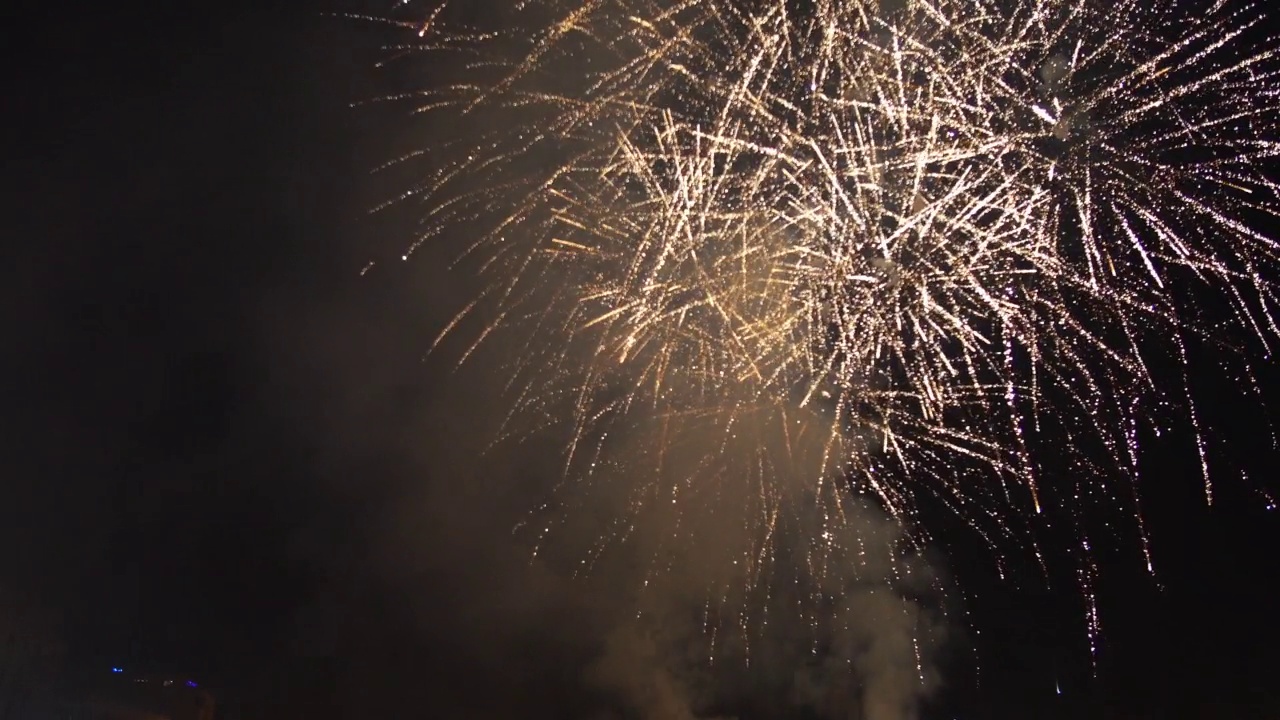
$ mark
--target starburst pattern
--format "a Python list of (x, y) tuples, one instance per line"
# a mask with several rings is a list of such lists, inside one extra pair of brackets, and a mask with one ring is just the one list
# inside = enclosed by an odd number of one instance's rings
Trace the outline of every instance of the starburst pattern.
[[(858, 565), (857, 535), (845, 523), (871, 497), (918, 539), (926, 537), (916, 513), (926, 503), (948, 507), (993, 545), (1025, 546), (1020, 528), (1038, 513), (1077, 520), (1096, 506), (1139, 506), (1112, 481), (1137, 474), (1137, 418), (1151, 398), (1174, 397), (1198, 424), (1191, 398), (1169, 392), (1165, 366), (1185, 364), (1184, 338), (1196, 334), (1230, 351), (1224, 325), (1199, 309), (1207, 290), (1219, 297), (1238, 339), (1273, 343), (1277, 243), (1262, 229), (1274, 214), (1278, 68), (1274, 45), (1262, 37), (1263, 12), (1220, 2), (1190, 12), (1169, 2), (1076, 0), (527, 0), (499, 19), (469, 21), (444, 4), (419, 14), (410, 55), (453, 55), (448, 76), (407, 97), (439, 120), (428, 178), (401, 197), (425, 203), (422, 243), (442, 235), (473, 237), (468, 253), (481, 259), (484, 289), (444, 331), (451, 334), (486, 309), (473, 350), (497, 332), (523, 340), (511, 377), (512, 418), (540, 417), (571, 427), (562, 494), (624, 481), (626, 501), (601, 537), (592, 559), (661, 512), (670, 552), (723, 537), (724, 524), (750, 529), (740, 544), (724, 540), (722, 598), (768, 591), (769, 576), (797, 561), (815, 575)], [(1072, 456), (1069, 483), (1042, 469), (1047, 435)], [(1091, 599), (1094, 572), (1085, 536), (1079, 582)], [(803, 538), (802, 549), (777, 558), (779, 534)], [(1203, 441), (1205, 491), (1213, 498)]]

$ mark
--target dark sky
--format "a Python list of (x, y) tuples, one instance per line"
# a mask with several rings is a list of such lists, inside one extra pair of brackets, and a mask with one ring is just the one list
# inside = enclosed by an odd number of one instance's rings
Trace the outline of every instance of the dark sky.
[[(8, 255), (0, 307), (11, 351), (3, 355), (5, 481), (0, 486), (0, 591), (58, 619), (72, 665), (90, 669), (121, 665), (188, 672), (213, 685), (243, 717), (361, 717), (457, 711), (461, 717), (567, 717), (590, 712), (599, 690), (583, 690), (581, 676), (600, 642), (574, 591), (523, 566), (504, 538), (523, 501), (519, 472), (473, 459), (485, 413), (461, 412), (491, 400), (482, 368), (446, 373), (444, 362), (420, 358), (457, 294), (427, 258), (415, 266), (387, 262), (406, 239), (406, 219), (365, 213), (397, 180), (368, 174), (406, 142), (403, 107), (348, 107), (391, 83), (373, 67), (385, 30), (324, 15), (325, 4), (233, 1), (216, 5), (49, 5), (22, 27), (30, 42), (9, 97)], [(1095, 675), (1086, 649), (1081, 599), (1072, 587), (1043, 588), (1030, 572), (1018, 583), (1001, 583), (978, 548), (947, 560), (966, 582), (974, 632), (945, 653), (947, 685), (932, 713), (938, 717), (1266, 718), (1280, 716), (1280, 641), (1272, 588), (1280, 577), (1280, 524), (1235, 475), (1270, 483), (1276, 458), (1264, 422), (1226, 404), (1208, 409), (1224, 490), (1218, 506), (1206, 508), (1188, 437), (1149, 442), (1145, 491), (1158, 575), (1153, 581), (1131, 542), (1101, 553), (1102, 650)], [(371, 258), (383, 261), (365, 278), (359, 272)]]

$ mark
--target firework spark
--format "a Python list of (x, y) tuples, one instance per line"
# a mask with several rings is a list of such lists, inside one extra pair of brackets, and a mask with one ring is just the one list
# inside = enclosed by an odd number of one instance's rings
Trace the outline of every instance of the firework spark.
[[(1168, 390), (1154, 365), (1185, 364), (1184, 338), (1195, 335), (1230, 348), (1199, 307), (1206, 287), (1221, 296), (1240, 338), (1273, 343), (1277, 245), (1258, 227), (1273, 214), (1277, 185), (1265, 172), (1277, 151), (1280, 69), (1274, 44), (1258, 38), (1262, 13), (1217, 2), (1190, 21), (1169, 2), (1072, 0), (758, 0), (527, 0), (498, 20), (469, 22), (445, 6), (428, 8), (406, 53), (455, 56), (450, 76), (407, 98), (444, 121), (431, 174), (403, 197), (426, 204), (421, 242), (465, 231), (474, 241), (466, 252), (482, 259), (483, 292), (444, 331), (448, 335), (488, 309), (470, 352), (499, 330), (525, 340), (510, 382), (512, 427), (528, 416), (571, 425), (561, 497), (623, 480), (628, 499), (590, 557), (626, 539), (654, 513), (674, 514), (669, 550), (715, 539), (709, 511), (750, 532), (720, 558), (743, 591), (722, 590), (721, 599), (767, 591), (770, 575), (797, 558), (815, 576), (857, 566), (858, 542), (843, 526), (858, 504), (871, 497), (922, 542), (918, 508), (934, 503), (951, 509), (994, 547), (1021, 538), (1021, 528), (1041, 512), (1082, 526), (1095, 507), (1129, 506), (1142, 526), (1136, 493), (1112, 490), (1115, 478), (1137, 480), (1137, 418)], [(1069, 484), (1041, 468), (1046, 435), (1066, 440), (1075, 470)], [(1090, 638), (1099, 630), (1091, 595), (1094, 570), (1087, 540), (1077, 576), (1088, 596)], [(803, 553), (777, 557), (779, 536), (805, 537)], [(1181, 389), (1175, 395), (1200, 431), (1195, 406)], [(1204, 441), (1199, 441), (1206, 493), (1212, 500)], [(556, 524), (539, 520), (540, 539)]]

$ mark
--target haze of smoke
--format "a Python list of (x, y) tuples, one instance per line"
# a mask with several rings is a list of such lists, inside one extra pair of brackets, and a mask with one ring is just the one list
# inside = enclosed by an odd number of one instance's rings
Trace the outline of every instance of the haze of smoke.
[[(424, 635), (448, 623), (446, 657), (465, 656), (496, 687), (526, 688), (530, 681), (575, 687), (586, 705), (631, 718), (779, 717), (804, 708), (822, 718), (909, 720), (940, 682), (935, 653), (947, 635), (940, 577), (896, 521), (840, 480), (840, 456), (877, 440), (854, 432), (831, 437), (828, 409), (779, 402), (753, 403), (748, 384), (721, 398), (734, 411), (651, 417), (611, 434), (588, 473), (565, 470), (553, 430), (520, 425), (511, 435), (525, 441), (491, 443), (504, 406), (501, 359), (523, 349), (519, 338), (507, 337), (429, 390), (430, 401), (414, 407), (413, 416), (378, 434), (377, 445), (412, 457), (403, 488), (393, 491), (394, 520), (375, 541), (381, 584), (419, 612)], [(420, 276), (405, 285), (442, 290), (446, 285)], [(672, 492), (700, 494), (696, 502), (671, 503)], [(636, 379), (621, 371), (609, 380), (621, 388)], [(453, 708), (486, 701), (471, 696), (452, 701)], [(531, 515), (526, 511), (551, 497), (558, 501)], [(770, 493), (759, 493), (762, 472), (768, 472)], [(542, 534), (536, 559), (527, 544)], [(560, 665), (549, 680), (542, 665)], [(445, 350), (434, 363), (457, 356)]]
[[(820, 433), (805, 434), (805, 424), (827, 427), (822, 417), (791, 407), (767, 405), (753, 413), (705, 414), (682, 418), (657, 418), (609, 441), (588, 478), (559, 494), (569, 507), (553, 506), (536, 522), (547, 522), (541, 556), (560, 567), (585, 594), (609, 598), (615, 620), (602, 641), (600, 653), (583, 674), (588, 686), (613, 697), (627, 717), (655, 718), (785, 716), (802, 707), (824, 719), (910, 720), (940, 681), (933, 658), (945, 634), (942, 580), (894, 521), (823, 468), (833, 464), (831, 439)], [(758, 503), (742, 501), (753, 496), (766, 470), (777, 492)], [(672, 493), (704, 493), (694, 501), (672, 502)], [(798, 431), (777, 432), (784, 417)], [(667, 442), (656, 443), (652, 433), (667, 433)], [(840, 438), (840, 443), (863, 443), (866, 439)], [(838, 520), (824, 515), (834, 510), (843, 514)]]
[[(937, 579), (921, 554), (905, 553), (901, 529), (868, 502), (849, 501), (841, 527), (856, 536), (831, 539), (859, 551), (825, 573), (811, 573), (812, 540), (827, 527), (813, 499), (825, 444), (820, 435), (794, 434), (790, 453), (771, 423), (794, 408), (770, 407), (739, 419), (728, 438), (718, 416), (686, 419), (653, 485), (655, 465), (634, 461), (661, 426), (658, 420), (615, 438), (594, 479), (561, 496), (575, 508), (549, 507), (539, 519), (557, 522), (537, 559), (530, 559), (527, 508), (546, 498), (550, 486), (564, 479), (557, 446), (540, 434), (523, 443), (489, 444), (503, 389), (483, 380), (501, 371), (490, 356), (413, 393), (402, 384), (423, 372), (421, 366), (387, 367), (372, 385), (366, 373), (345, 381), (359, 390), (344, 424), (395, 398), (392, 418), (360, 423), (369, 427), (368, 448), (347, 453), (377, 460), (354, 469), (356, 498), (384, 497), (390, 512), (371, 523), (378, 535), (366, 539), (378, 562), (343, 581), (345, 594), (373, 593), (382, 615), (345, 617), (341, 602), (325, 611), (324, 624), (346, 624), (345, 637), (326, 639), (322, 650), (371, 667), (348, 679), (352, 707), (397, 707), (392, 698), (420, 692), (396, 681), (407, 670), (389, 665), (419, 656), (448, 671), (409, 668), (424, 685), (422, 702), (484, 718), (498, 695), (537, 707), (547, 686), (581, 704), (564, 714), (579, 718), (596, 712), (628, 718), (780, 717), (804, 708), (822, 718), (910, 718), (939, 681), (933, 653), (945, 636)], [(618, 518), (627, 518), (635, 487), (669, 488), (697, 473), (707, 492), (731, 493), (751, 480), (751, 468), (765, 457), (790, 478), (777, 502), (780, 575), (772, 583), (751, 585), (749, 568), (732, 562), (761, 541), (743, 521), (749, 509), (741, 503), (699, 503), (696, 515), (669, 510), (670, 501), (647, 505), (645, 520), (623, 542), (598, 543)], [(396, 324), (358, 350), (389, 358), (403, 328)], [(480, 677), (488, 691), (482, 696), (459, 689)], [(710, 466), (705, 448), (713, 443), (722, 450)], [(408, 286), (443, 287), (417, 278)], [(412, 637), (403, 630), (407, 621), (420, 628)], [(523, 519), (525, 532), (510, 532)], [(757, 607), (766, 614), (740, 614)]]
[[(875, 558), (869, 557), (862, 581), (850, 579), (846, 586), (821, 588), (826, 607), (822, 617), (787, 612), (796, 597), (774, 597), (773, 615), (756, 635), (720, 635), (714, 656), (706, 652), (717, 623), (697, 597), (698, 584), (682, 588), (669, 585), (647, 596), (638, 617), (626, 619), (606, 636), (602, 652), (584, 674), (589, 686), (611, 693), (628, 716), (647, 718), (687, 718), (735, 715), (774, 717), (792, 714), (802, 708), (820, 718), (855, 718), (863, 720), (910, 720), (940, 681), (932, 658), (945, 633), (943, 620), (927, 584), (919, 594), (926, 571), (920, 566), (922, 577), (870, 577)], [(884, 531), (879, 537), (891, 539), (897, 528), (870, 510), (856, 525)], [(869, 548), (871, 555), (888, 552), (889, 548)]]

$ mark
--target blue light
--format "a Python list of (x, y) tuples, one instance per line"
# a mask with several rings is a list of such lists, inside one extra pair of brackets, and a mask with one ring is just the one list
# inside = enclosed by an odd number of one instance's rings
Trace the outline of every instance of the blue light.
[(120, 674), (124, 672), (125, 671), (121, 668), (117, 667), (113, 667), (110, 671), (114, 674)]
[(193, 681), (187, 681), (187, 686), (194, 688), (198, 687), (197, 683)]

